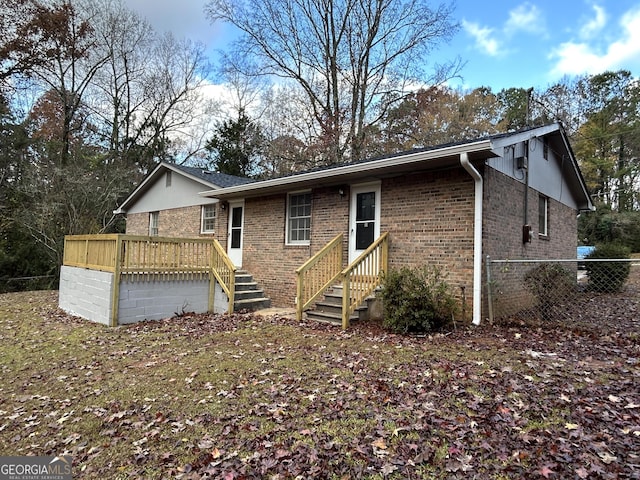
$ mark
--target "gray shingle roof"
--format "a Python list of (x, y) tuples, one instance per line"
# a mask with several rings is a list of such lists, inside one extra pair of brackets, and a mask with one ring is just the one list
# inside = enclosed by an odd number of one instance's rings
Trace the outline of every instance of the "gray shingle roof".
[(248, 178), (236, 176), (218, 172), (214, 172), (201, 168), (185, 166), (176, 164), (172, 164), (172, 166), (188, 174), (220, 187), (224, 188), (253, 182), (256, 180)]

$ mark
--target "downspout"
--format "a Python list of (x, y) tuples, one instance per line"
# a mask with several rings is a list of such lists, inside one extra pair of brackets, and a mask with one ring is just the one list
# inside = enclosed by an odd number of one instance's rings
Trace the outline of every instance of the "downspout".
[(467, 152), (460, 153), (460, 164), (471, 176), (474, 180), (475, 185), (474, 198), (474, 232), (473, 287), (473, 318), (472, 323), (475, 325), (480, 325), (481, 319), (481, 297), (482, 251), (482, 221), (483, 199), (483, 181), (481, 175), (477, 170), (469, 161)]

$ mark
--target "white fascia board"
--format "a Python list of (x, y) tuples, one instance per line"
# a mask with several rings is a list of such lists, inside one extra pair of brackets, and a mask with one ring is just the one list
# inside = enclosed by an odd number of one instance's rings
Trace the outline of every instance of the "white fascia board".
[(487, 139), (480, 141), (449, 146), (438, 149), (411, 153), (383, 159), (331, 168), (317, 171), (298, 174), (214, 190), (199, 192), (203, 196), (224, 196), (238, 194), (245, 194), (249, 195), (264, 189), (274, 188), (321, 180), (360, 173), (374, 173), (379, 170), (402, 165), (411, 165), (443, 157), (456, 157), (456, 162), (459, 163), (458, 156), (464, 152), (485, 151), (491, 149), (491, 141)]
[(492, 143), (495, 149), (501, 148), (507, 145), (511, 145), (547, 135), (547, 134), (556, 132), (560, 130), (560, 126), (558, 123), (554, 123), (524, 131), (522, 132), (505, 135), (500, 138), (493, 139)]
[(195, 176), (178, 168), (173, 164), (163, 162), (164, 166), (182, 176), (190, 179), (198, 183), (200, 183), (204, 186), (209, 186), (213, 188), (220, 188), (214, 183), (206, 180), (200, 177)]
[(564, 144), (569, 157), (572, 168), (575, 175), (576, 181), (578, 182), (583, 195), (586, 200), (586, 204), (580, 210), (587, 211), (595, 211), (596, 208), (589, 193), (583, 176), (580, 170), (577, 160), (574, 155), (567, 138), (563, 132), (562, 136), (562, 140)]

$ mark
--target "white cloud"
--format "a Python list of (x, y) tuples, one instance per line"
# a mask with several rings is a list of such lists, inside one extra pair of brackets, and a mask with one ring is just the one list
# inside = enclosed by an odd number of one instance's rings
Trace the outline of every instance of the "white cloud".
[(476, 23), (463, 20), (462, 23), (463, 28), (475, 39), (476, 45), (483, 52), (491, 56), (495, 56), (499, 55), (499, 42), (494, 38), (492, 38), (494, 32), (492, 28), (482, 27)]
[(500, 28), (496, 29), (489, 27), (482, 26), (478, 23), (465, 20), (462, 21), (463, 29), (471, 36), (475, 39), (475, 45), (478, 50), (490, 56), (495, 57), (508, 54), (510, 49), (506, 49), (506, 44), (517, 32), (524, 32), (532, 34), (545, 34), (546, 30), (543, 14), (538, 7), (528, 2), (526, 2), (509, 11), (508, 18)]
[(220, 42), (223, 34), (222, 27), (219, 23), (211, 25), (204, 12), (205, 0), (188, 0), (184, 1), (168, 0), (123, 0), (126, 6), (148, 20), (151, 25), (160, 33), (170, 31), (175, 34), (177, 38), (189, 38), (211, 47)]
[(506, 35), (511, 35), (515, 31), (523, 31), (531, 33), (545, 33), (544, 19), (543, 15), (538, 7), (527, 2), (518, 6), (509, 12), (509, 17), (503, 28)]
[(598, 5), (594, 4), (592, 6), (595, 16), (583, 25), (579, 33), (581, 38), (586, 40), (590, 39), (600, 31), (603, 29), (607, 22), (607, 15), (605, 9)]
[(640, 66), (640, 8), (626, 12), (620, 20), (620, 35), (618, 39), (609, 43), (606, 47), (600, 49), (587, 42), (566, 42), (562, 44), (549, 56), (557, 61), (551, 72), (551, 76), (558, 77), (565, 75), (593, 74), (603, 72), (607, 70), (628, 69)]

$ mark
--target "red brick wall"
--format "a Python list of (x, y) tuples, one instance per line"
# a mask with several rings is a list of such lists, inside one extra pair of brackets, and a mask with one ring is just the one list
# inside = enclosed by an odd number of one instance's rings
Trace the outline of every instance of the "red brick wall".
[[(201, 206), (191, 206), (160, 211), (158, 221), (158, 235), (164, 237), (188, 237), (211, 236), (211, 234), (201, 234)], [(144, 213), (128, 214), (126, 224), (126, 233), (132, 235), (149, 235), (149, 212)], [(222, 223), (220, 208), (218, 208), (216, 221), (215, 236), (218, 236), (220, 232), (226, 235), (226, 223)]]
[[(339, 233), (346, 233), (348, 226), (348, 215), (349, 201), (348, 194), (341, 197), (336, 188), (317, 189), (312, 192), (311, 245), (285, 245), (286, 194), (245, 200), (245, 213), (243, 255), (243, 269), (248, 270), (265, 290), (265, 294), (270, 297), (274, 306), (293, 306), (296, 292), (296, 279), (295, 270)], [(346, 260), (346, 234), (344, 246)]]
[[(460, 286), (464, 285), (470, 293), (473, 271), (473, 182), (470, 176), (460, 169), (436, 173), (423, 173), (383, 180), (381, 186), (381, 232), (390, 231), (390, 268), (434, 264), (442, 266), (448, 273), (448, 279), (457, 295), (461, 294)], [(295, 291), (295, 270), (340, 232), (344, 234), (344, 263), (348, 256), (349, 188), (343, 186), (344, 196), (340, 196), (337, 187), (316, 189), (312, 193), (312, 240), (309, 246), (285, 246), (286, 195), (247, 199), (245, 205), (243, 265), (264, 288), (274, 305), (293, 306)]]
[[(539, 193), (531, 188), (528, 189), (526, 222), (532, 227), (532, 242), (523, 244), (522, 226), (525, 222), (525, 185), (493, 169), (487, 168), (484, 176), (485, 182), (484, 190), (485, 208), (483, 231), (484, 235), (484, 256), (489, 255), (492, 260), (545, 259), (572, 259), (576, 258), (577, 234), (577, 211), (549, 198), (548, 223), (548, 237), (540, 237), (538, 221)], [(491, 270), (492, 292), (494, 311), (505, 312), (507, 308), (515, 311), (532, 306), (533, 299), (523, 286), (522, 279), (530, 269), (535, 268), (537, 264), (494, 264)], [(488, 303), (486, 279), (486, 264), (483, 260), (483, 318), (488, 318)], [(575, 264), (567, 263), (566, 268), (576, 268)]]
[(149, 213), (136, 213), (134, 214), (127, 214), (126, 221), (126, 234), (133, 235), (149, 235)]
[[(461, 296), (464, 287), (470, 316), (473, 285), (473, 253), (474, 181), (462, 168), (445, 171), (415, 174), (383, 180), (381, 186), (381, 232), (390, 231), (390, 269), (404, 266), (439, 265), (444, 269), (456, 295)], [(346, 265), (349, 212), (349, 190), (344, 186), (345, 195), (341, 197), (335, 188), (314, 189), (312, 196), (312, 241), (310, 246), (285, 246), (286, 194), (247, 200), (245, 206), (244, 254), (243, 264), (263, 286), (274, 305), (292, 306), (295, 293), (295, 269), (339, 233), (345, 234), (344, 251)], [(549, 239), (538, 239), (538, 193), (530, 189), (528, 203), (529, 219), (535, 236), (531, 244), (522, 245), (523, 203), (524, 185), (490, 168), (486, 168), (484, 187), (484, 253), (496, 258), (571, 258), (575, 255), (576, 217), (572, 209), (550, 200)]]
[(548, 229), (548, 238), (539, 237), (538, 213), (539, 193), (529, 187), (527, 202), (527, 223), (532, 226), (533, 237), (531, 243), (522, 243), (522, 230), (525, 220), (524, 208), (525, 202), (524, 193), (525, 185), (491, 168), (486, 168), (484, 183), (485, 208), (483, 229), (484, 233), (484, 255), (490, 255), (492, 259), (518, 259), (575, 258), (577, 242), (577, 211), (549, 198)]
[(417, 174), (383, 181), (382, 188), (381, 231), (390, 231), (390, 268), (398, 268), (404, 266), (438, 265), (447, 271), (449, 283), (456, 287), (462, 285), (471, 288), (473, 263), (473, 229), (474, 207), (473, 199), (474, 185), (472, 178), (461, 169), (438, 172)]

